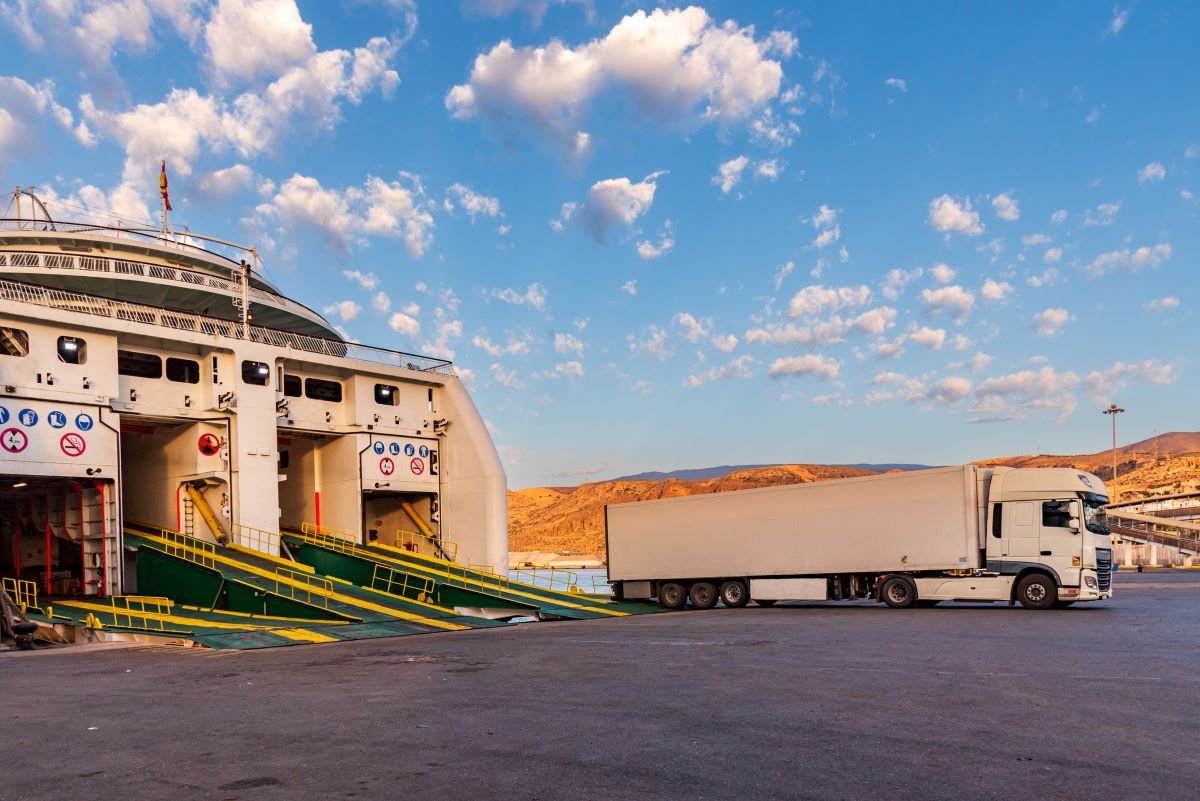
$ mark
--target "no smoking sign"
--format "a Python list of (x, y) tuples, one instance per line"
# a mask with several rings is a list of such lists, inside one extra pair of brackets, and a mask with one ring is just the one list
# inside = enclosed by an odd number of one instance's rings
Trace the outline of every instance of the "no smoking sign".
[(81, 435), (74, 433), (67, 433), (62, 436), (60, 440), (60, 448), (65, 455), (72, 457), (77, 457), (83, 454), (86, 450), (86, 441)]

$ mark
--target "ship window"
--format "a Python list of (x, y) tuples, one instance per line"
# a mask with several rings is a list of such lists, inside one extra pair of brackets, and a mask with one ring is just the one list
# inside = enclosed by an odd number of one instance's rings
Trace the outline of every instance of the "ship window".
[(26, 331), (19, 329), (7, 327), (0, 327), (0, 356), (10, 356), (23, 357), (28, 355), (29, 338)]
[(286, 397), (302, 397), (302, 383), (300, 377), (295, 375), (285, 374), (283, 377), (283, 392)]
[(168, 358), (166, 362), (166, 377), (173, 382), (193, 384), (199, 383), (199, 376), (200, 366), (198, 362), (186, 359)]
[(270, 368), (266, 363), (247, 360), (242, 361), (242, 378), (245, 383), (263, 386), (268, 386), (270, 382)]
[(387, 406), (394, 406), (398, 405), (398, 387), (393, 385), (375, 384), (374, 389), (375, 403)]
[(151, 379), (160, 379), (163, 374), (163, 366), (161, 357), (151, 354), (118, 350), (118, 371), (120, 375)]
[(59, 360), (66, 363), (80, 365), (86, 363), (86, 341), (78, 337), (60, 336), (57, 341), (57, 351)]
[(312, 378), (305, 378), (305, 396), (311, 399), (337, 403), (342, 401), (342, 385), (338, 382)]

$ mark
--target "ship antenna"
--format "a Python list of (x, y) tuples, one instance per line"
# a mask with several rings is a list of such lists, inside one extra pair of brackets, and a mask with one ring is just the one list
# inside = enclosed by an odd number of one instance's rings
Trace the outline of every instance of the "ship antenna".
[[(234, 276), (239, 285), (239, 294), (234, 299), (233, 304), (240, 314), (241, 334), (244, 339), (250, 338), (250, 332), (249, 327), (252, 317), (250, 310), (249, 292), (252, 267), (243, 258), (239, 263)], [(251, 248), (249, 253), (256, 268), (258, 264), (258, 256), (257, 249)]]

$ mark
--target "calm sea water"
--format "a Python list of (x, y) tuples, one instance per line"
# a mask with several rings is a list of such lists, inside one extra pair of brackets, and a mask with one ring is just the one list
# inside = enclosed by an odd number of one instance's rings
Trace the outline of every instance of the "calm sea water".
[[(585, 592), (590, 593), (608, 594), (612, 591), (607, 583), (607, 573), (605, 569), (585, 569), (568, 571), (577, 577), (575, 585)], [(532, 580), (529, 571), (519, 572), (511, 569), (508, 573), (510, 580), (536, 584), (540, 586), (551, 587), (549, 570), (537, 572)], [(555, 573), (556, 581), (552, 588), (562, 590), (566, 589), (560, 578), (564, 571), (559, 571)]]

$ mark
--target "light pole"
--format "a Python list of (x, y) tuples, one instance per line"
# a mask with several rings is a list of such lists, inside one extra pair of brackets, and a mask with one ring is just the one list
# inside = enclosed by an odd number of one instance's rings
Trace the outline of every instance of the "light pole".
[(1117, 447), (1116, 430), (1116, 423), (1117, 415), (1126, 411), (1115, 403), (1111, 403), (1109, 408), (1102, 411), (1103, 414), (1112, 416), (1112, 458), (1113, 462), (1112, 481), (1113, 485), (1112, 490), (1112, 502), (1118, 501), (1117, 476), (1117, 458), (1116, 451)]

